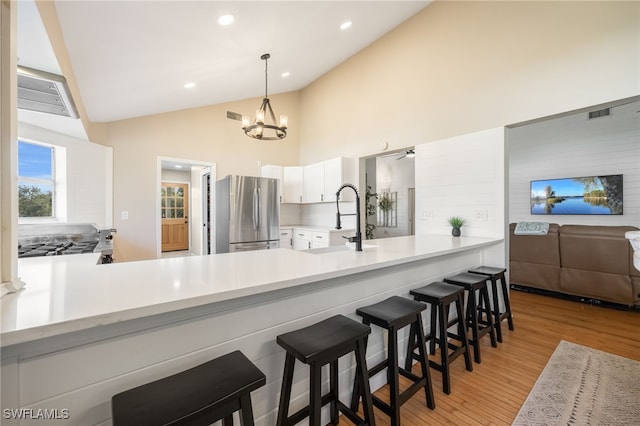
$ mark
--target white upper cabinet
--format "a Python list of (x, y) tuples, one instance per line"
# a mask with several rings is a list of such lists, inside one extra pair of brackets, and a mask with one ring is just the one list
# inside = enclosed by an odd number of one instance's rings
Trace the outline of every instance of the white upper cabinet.
[[(332, 202), (336, 202), (336, 192), (343, 183), (353, 183), (355, 176), (354, 160), (345, 158), (337, 158), (316, 163), (304, 167), (304, 194), (303, 201), (307, 203)], [(346, 190), (341, 193), (341, 201), (355, 201), (355, 194), (350, 190)]]
[(324, 181), (324, 166), (322, 162), (308, 165), (303, 167), (303, 202), (308, 203), (318, 203), (324, 201), (324, 194), (325, 190)]
[(303, 200), (303, 167), (297, 166), (285, 166), (283, 169), (283, 203), (301, 203)]
[[(341, 158), (330, 159), (323, 162), (324, 168), (324, 201), (331, 202), (335, 202), (336, 198), (336, 193), (342, 184), (347, 183), (355, 184), (357, 188), (357, 182), (355, 182), (355, 159)], [(355, 201), (355, 194), (351, 189), (346, 189), (341, 192), (341, 201)]]
[(261, 168), (261, 177), (265, 177), (278, 179), (278, 191), (281, 204), (284, 201), (283, 184), (283, 167), (276, 165), (263, 165)]
[[(281, 179), (280, 191), (282, 203), (312, 203), (335, 202), (337, 191), (343, 183), (350, 183), (355, 184), (355, 159), (341, 158), (342, 157), (315, 163), (305, 166), (282, 166), (266, 165), (261, 167), (261, 176)], [(341, 193), (341, 201), (355, 201), (355, 194), (350, 190), (346, 190)]]

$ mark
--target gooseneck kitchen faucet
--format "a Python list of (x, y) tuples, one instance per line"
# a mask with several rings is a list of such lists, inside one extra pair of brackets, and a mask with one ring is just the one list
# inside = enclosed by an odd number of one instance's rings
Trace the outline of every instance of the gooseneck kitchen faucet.
[[(349, 242), (356, 242), (356, 251), (362, 251), (362, 242), (360, 220), (360, 199), (358, 191), (354, 185), (346, 183), (341, 186), (336, 193), (336, 205), (337, 209), (336, 220), (336, 229), (341, 229), (341, 216), (349, 216), (356, 215), (356, 235), (353, 237), (342, 237), (348, 239)], [(356, 198), (356, 213), (341, 214), (339, 210), (339, 199), (341, 191), (346, 188), (351, 188), (355, 192)]]

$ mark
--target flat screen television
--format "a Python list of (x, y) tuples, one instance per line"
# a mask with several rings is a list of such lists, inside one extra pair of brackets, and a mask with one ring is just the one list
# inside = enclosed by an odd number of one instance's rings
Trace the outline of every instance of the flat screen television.
[(530, 190), (531, 215), (623, 215), (623, 175), (618, 175), (593, 176), (569, 178), (538, 180), (531, 181)]

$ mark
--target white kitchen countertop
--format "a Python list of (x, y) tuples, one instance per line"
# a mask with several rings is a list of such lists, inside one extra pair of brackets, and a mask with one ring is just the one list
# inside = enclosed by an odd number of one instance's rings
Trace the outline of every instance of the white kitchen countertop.
[(19, 277), (27, 284), (21, 291), (1, 298), (1, 325), (0, 343), (3, 347), (122, 321), (145, 317), (292, 287), (500, 243), (503, 238), (465, 237), (456, 238), (443, 235), (426, 235), (372, 240), (364, 241), (364, 252), (347, 251), (325, 252), (321, 254), (284, 249), (253, 251), (97, 265), (95, 254), (27, 258), (18, 260)]

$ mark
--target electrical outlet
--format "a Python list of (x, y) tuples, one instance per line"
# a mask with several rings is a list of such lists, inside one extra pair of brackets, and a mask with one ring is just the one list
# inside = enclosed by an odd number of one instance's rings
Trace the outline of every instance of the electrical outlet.
[(128, 220), (128, 211), (123, 211), (122, 210), (121, 215), (122, 220)]
[(477, 210), (475, 213), (475, 217), (476, 221), (488, 221), (488, 211), (486, 210)]
[(433, 211), (429, 210), (423, 210), (422, 212), (421, 219), (424, 220), (433, 220)]

